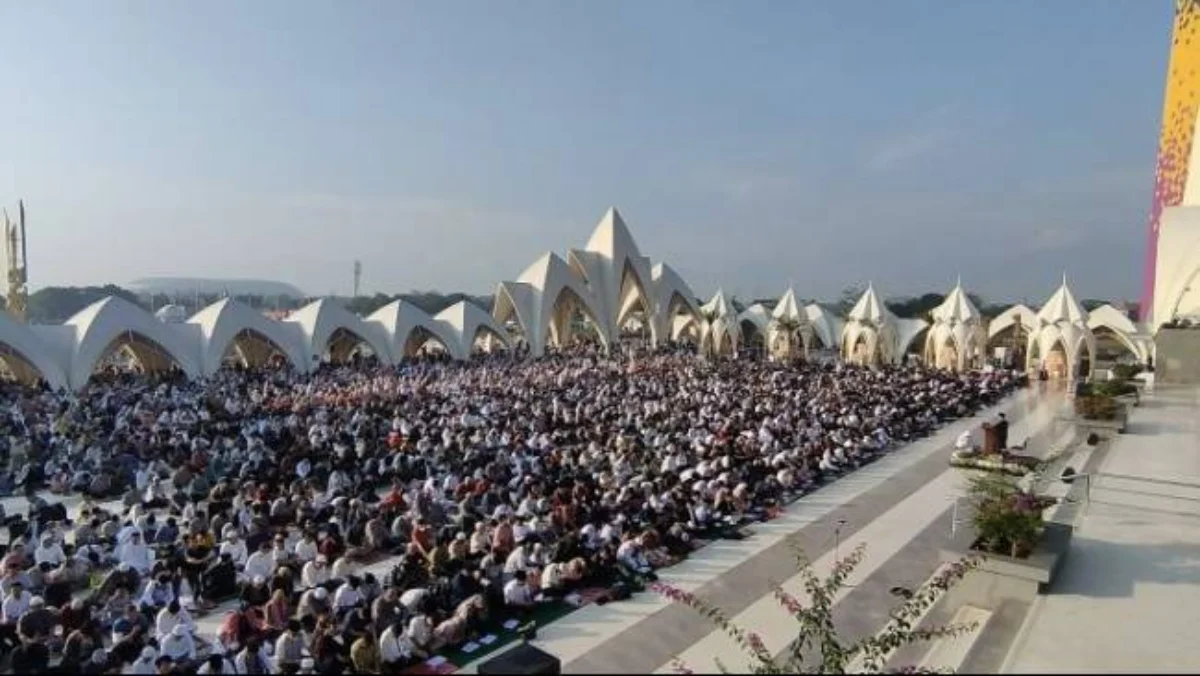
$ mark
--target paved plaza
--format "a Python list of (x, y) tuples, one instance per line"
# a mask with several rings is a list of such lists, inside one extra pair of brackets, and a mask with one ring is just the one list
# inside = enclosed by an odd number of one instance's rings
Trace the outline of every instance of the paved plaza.
[(1200, 653), (1195, 648), (1195, 632), (1200, 623), (1200, 444), (1196, 389), (1159, 390), (1135, 409), (1127, 432), (1116, 440), (1098, 467), (1089, 502), (1079, 519), (1071, 550), (1059, 579), (1045, 596), (1036, 601), (1004, 671), (1015, 673), (1078, 672), (1200, 672)]
[[(1070, 431), (1054, 420), (1062, 404), (1062, 394), (1034, 388), (976, 417), (952, 423), (931, 437), (911, 445), (794, 503), (780, 519), (753, 527), (754, 535), (746, 540), (715, 542), (661, 576), (663, 582), (698, 594), (721, 607), (739, 623), (758, 632), (770, 650), (781, 653), (794, 635), (795, 624), (770, 595), (775, 581), (800, 597), (794, 555), (787, 539), (794, 536), (818, 569), (829, 569), (835, 557), (866, 541), (867, 553), (836, 607), (836, 616), (847, 635), (864, 636), (882, 629), (896, 600), (887, 591), (895, 585), (914, 587), (928, 579), (936, 569), (938, 548), (948, 540), (953, 504), (963, 489), (960, 473), (947, 465), (953, 441), (961, 432), (1006, 409), (1013, 422), (1010, 437), (1018, 441), (1029, 436), (1031, 453), (1046, 450)], [(675, 656), (697, 673), (716, 672), (715, 657), (720, 656), (727, 668), (744, 669), (739, 652), (724, 634), (686, 607), (675, 606), (652, 593), (643, 593), (626, 602), (585, 608), (541, 629), (535, 645), (561, 659), (565, 673), (671, 672)]]

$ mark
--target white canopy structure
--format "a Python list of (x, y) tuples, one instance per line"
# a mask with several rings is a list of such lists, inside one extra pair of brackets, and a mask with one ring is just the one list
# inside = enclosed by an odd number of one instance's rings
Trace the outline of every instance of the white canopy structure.
[(723, 290), (718, 290), (715, 296), (701, 308), (702, 320), (700, 331), (700, 341), (699, 345), (701, 354), (712, 356), (730, 356), (735, 355), (741, 341), (741, 332), (738, 314), (731, 303), (725, 296)]
[(981, 314), (962, 287), (960, 280), (941, 304), (930, 313), (933, 323), (926, 335), (924, 354), (925, 363), (941, 369), (957, 372), (980, 366), (986, 355), (987, 335), (983, 327)]
[(500, 325), (515, 321), (532, 356), (541, 356), (548, 347), (569, 345), (577, 327), (580, 316), (595, 329), (599, 341), (606, 349), (619, 339), (621, 327), (636, 315), (649, 330), (652, 345), (675, 338), (692, 329), (687, 322), (676, 323), (675, 317), (689, 314), (698, 324), (700, 310), (689, 287), (675, 271), (665, 264), (652, 265), (650, 259), (641, 254), (626, 224), (615, 208), (610, 208), (604, 215), (583, 249), (569, 249), (566, 260), (549, 251), (523, 271), (515, 281), (503, 281), (497, 286), (492, 315)]
[(85, 385), (102, 359), (117, 351), (124, 351), (130, 354), (141, 368), (147, 371), (164, 371), (175, 365), (191, 378), (202, 375), (198, 357), (196, 334), (185, 325), (165, 325), (139, 307), (117, 296), (109, 296), (88, 306), (65, 322), (75, 333), (67, 371), (69, 385), (76, 389)]
[(655, 311), (651, 317), (652, 337), (656, 344), (666, 340), (678, 340), (690, 328), (698, 333), (701, 320), (701, 311), (695, 294), (683, 279), (668, 264), (659, 262), (652, 269), (652, 283)]
[(1153, 353), (1153, 339), (1143, 326), (1134, 322), (1125, 314), (1110, 304), (1105, 304), (1088, 312), (1087, 323), (1098, 343), (1104, 335), (1111, 333), (1115, 340), (1122, 345), (1138, 363), (1145, 363)]
[(1094, 365), (1095, 345), (1094, 335), (1088, 324), (1087, 314), (1070, 289), (1064, 273), (1062, 283), (1037, 313), (1036, 322), (1029, 335), (1027, 351), (1027, 369), (1032, 370), (1045, 369), (1052, 378), (1071, 380), (1090, 377)]
[(309, 367), (309, 356), (305, 349), (306, 340), (298, 324), (273, 321), (243, 303), (226, 297), (195, 313), (186, 323), (200, 327), (199, 353), (202, 372), (207, 375), (214, 373), (221, 367), (231, 352), (245, 366), (257, 367), (266, 364), (273, 355), (279, 354), (294, 368), (305, 372)]
[(808, 324), (812, 327), (813, 337), (820, 341), (822, 348), (828, 350), (836, 350), (840, 348), (845, 322), (842, 318), (826, 308), (816, 303), (812, 303), (804, 307), (804, 313), (808, 320)]
[(504, 328), (488, 313), (474, 304), (464, 300), (454, 304), (438, 313), (433, 320), (443, 326), (443, 335), (455, 337), (454, 344), (448, 346), (453, 357), (462, 360), (468, 359), (474, 352), (477, 343), (488, 353), (499, 347), (506, 349), (511, 348), (511, 342)]
[(532, 356), (541, 356), (549, 345), (564, 346), (570, 344), (575, 328), (576, 312), (581, 313), (596, 329), (602, 344), (607, 346), (611, 339), (607, 329), (610, 323), (599, 320), (600, 314), (590, 291), (584, 282), (562, 258), (549, 251), (526, 269), (515, 282), (502, 282), (497, 288), (492, 317), (500, 324), (516, 319)]
[(365, 323), (376, 325), (388, 339), (388, 345), (393, 362), (398, 362), (407, 357), (412, 357), (431, 340), (435, 341), (449, 353), (455, 354), (460, 342), (452, 328), (443, 322), (439, 322), (417, 306), (403, 300), (396, 300), (380, 308), (366, 318)]
[(612, 338), (619, 336), (620, 329), (635, 311), (640, 310), (643, 318), (653, 317), (656, 311), (655, 296), (652, 292), (652, 267), (649, 259), (641, 255), (626, 225), (615, 208), (610, 208), (596, 227), (584, 249), (571, 249), (568, 253), (568, 261), (572, 270), (583, 280), (589, 292), (595, 322), (599, 326), (601, 336)]
[(49, 349), (46, 341), (27, 326), (17, 321), (6, 311), (0, 311), (0, 362), (19, 383), (32, 384), (43, 379), (51, 388), (58, 389), (68, 386), (68, 380), (60, 359)]
[(806, 309), (799, 305), (794, 289), (788, 288), (780, 298), (771, 312), (768, 336), (768, 341), (772, 356), (781, 359), (793, 358), (797, 353), (807, 358), (814, 330)]
[(298, 327), (303, 337), (305, 351), (313, 363), (320, 361), (327, 356), (332, 362), (346, 362), (365, 347), (384, 364), (391, 364), (392, 360), (387, 338), (380, 326), (367, 323), (331, 299), (317, 299), (294, 312), (283, 321)]
[(923, 320), (903, 319), (896, 317), (881, 300), (874, 289), (873, 284), (869, 284), (866, 290), (849, 314), (842, 333), (841, 348), (844, 360), (862, 365), (896, 364), (901, 362), (910, 344), (927, 325)]
[[(926, 324), (922, 321), (896, 318), (870, 285), (845, 321), (817, 303), (801, 307), (793, 290), (788, 288), (771, 309), (757, 303), (739, 314), (722, 290), (702, 307), (688, 284), (670, 265), (643, 257), (619, 212), (608, 209), (583, 248), (569, 250), (566, 259), (549, 252), (530, 265), (516, 280), (499, 283), (491, 314), (464, 300), (432, 316), (403, 300), (384, 306), (364, 320), (330, 299), (315, 300), (282, 320), (274, 320), (228, 297), (203, 309), (184, 322), (167, 322), (119, 297), (106, 297), (85, 308), (62, 325), (25, 325), (0, 311), (0, 370), (28, 384), (41, 379), (52, 387), (83, 388), (105, 358), (120, 353), (146, 372), (177, 368), (191, 378), (214, 373), (231, 359), (256, 367), (277, 358), (303, 372), (325, 357), (338, 362), (370, 351), (384, 364), (398, 363), (434, 340), (455, 359), (468, 359), (477, 350), (514, 346), (506, 324), (516, 325), (532, 356), (542, 355), (548, 346), (569, 344), (575, 332), (590, 325), (605, 348), (619, 338), (621, 327), (635, 318), (649, 330), (652, 344), (684, 339), (695, 340), (705, 355), (733, 355), (758, 333), (774, 355), (786, 337), (799, 333), (799, 346), (840, 350), (845, 360), (871, 364), (899, 362)], [(995, 342), (1013, 327), (1028, 327), (1026, 366), (1034, 369), (1061, 362), (1064, 376), (1073, 377), (1085, 360), (1094, 363), (1096, 335), (1111, 333), (1140, 360), (1150, 356), (1153, 346), (1149, 332), (1107, 304), (1087, 314), (1067, 287), (1065, 283), (1036, 315), (1028, 307), (1014, 306), (987, 324), (986, 339)], [(959, 285), (933, 314), (935, 324), (925, 344), (933, 363), (960, 369), (975, 365), (983, 332), (980, 315)]]
[(744, 309), (738, 316), (739, 331), (743, 347), (756, 349), (761, 347), (765, 355), (770, 345), (769, 337), (772, 321), (770, 311), (760, 303), (756, 303)]

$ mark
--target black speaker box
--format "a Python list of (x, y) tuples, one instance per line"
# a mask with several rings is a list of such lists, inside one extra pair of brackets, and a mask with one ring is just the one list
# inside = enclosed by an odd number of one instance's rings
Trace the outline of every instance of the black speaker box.
[(559, 659), (527, 643), (521, 643), (515, 647), (479, 665), (476, 672), (484, 676), (497, 675), (557, 675), (561, 673), (561, 664)]

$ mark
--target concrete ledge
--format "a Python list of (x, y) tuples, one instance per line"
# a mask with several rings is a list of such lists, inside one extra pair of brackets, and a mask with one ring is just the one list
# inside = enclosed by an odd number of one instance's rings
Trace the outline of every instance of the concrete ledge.
[[(1069, 548), (1074, 526), (1056, 522), (1048, 522), (1041, 540), (1027, 559), (1020, 559), (998, 554), (983, 554), (983, 559), (979, 566), (970, 572), (951, 590), (957, 604), (970, 605), (994, 611), (1007, 600), (1030, 604), (1037, 595), (1043, 593), (1053, 581)], [(952, 563), (980, 553), (970, 549), (978, 537), (969, 524), (959, 530), (948, 547), (939, 552), (939, 561)]]

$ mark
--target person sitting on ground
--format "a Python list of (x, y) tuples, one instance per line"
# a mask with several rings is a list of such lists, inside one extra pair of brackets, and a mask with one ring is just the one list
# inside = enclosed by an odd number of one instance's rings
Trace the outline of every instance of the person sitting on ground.
[(534, 605), (534, 594), (527, 582), (526, 571), (520, 570), (513, 574), (513, 579), (506, 584), (503, 590), (504, 603), (506, 607), (521, 614), (526, 614), (531, 611)]

